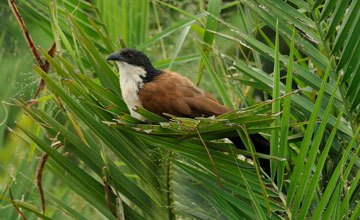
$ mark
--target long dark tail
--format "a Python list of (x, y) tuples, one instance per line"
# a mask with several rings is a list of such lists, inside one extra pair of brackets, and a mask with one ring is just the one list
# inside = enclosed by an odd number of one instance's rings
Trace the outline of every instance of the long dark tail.
[[(250, 137), (257, 153), (260, 153), (269, 155), (270, 153), (270, 142), (262, 136), (259, 134), (251, 134)], [(270, 161), (267, 159), (265, 159), (259, 158), (260, 165), (265, 172), (270, 176)], [(238, 149), (246, 150), (244, 149), (246, 149), (240, 137), (232, 137), (230, 139)]]

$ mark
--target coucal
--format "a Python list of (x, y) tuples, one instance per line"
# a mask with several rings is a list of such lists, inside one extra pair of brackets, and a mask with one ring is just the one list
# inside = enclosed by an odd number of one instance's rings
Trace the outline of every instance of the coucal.
[[(205, 91), (198, 88), (187, 78), (175, 72), (167, 70), (161, 70), (154, 68), (149, 58), (143, 52), (129, 48), (125, 48), (108, 56), (106, 61), (116, 61), (119, 68), (120, 84), (123, 98), (129, 109), (132, 117), (143, 121), (146, 119), (134, 111), (135, 106), (142, 107), (149, 111), (158, 115), (164, 117), (163, 113), (167, 113), (179, 117), (190, 117), (188, 118), (216, 116), (232, 111), (233, 109), (218, 103), (214, 97)], [(270, 152), (270, 146), (268, 141), (259, 134), (252, 134), (250, 137), (257, 152), (267, 154)], [(244, 145), (239, 137), (229, 138), (237, 148), (245, 149)], [(269, 161), (264, 159), (260, 159), (260, 164), (266, 173), (270, 173)]]

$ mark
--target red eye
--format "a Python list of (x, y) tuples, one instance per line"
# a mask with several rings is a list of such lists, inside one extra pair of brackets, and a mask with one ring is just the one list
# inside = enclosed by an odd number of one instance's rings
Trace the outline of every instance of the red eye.
[(130, 58), (129, 59), (133, 57), (134, 56), (130, 53), (129, 52), (126, 56), (128, 57), (126, 58)]

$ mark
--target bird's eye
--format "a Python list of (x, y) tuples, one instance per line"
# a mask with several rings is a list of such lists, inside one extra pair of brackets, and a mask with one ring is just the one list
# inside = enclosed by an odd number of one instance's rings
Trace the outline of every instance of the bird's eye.
[(133, 54), (129, 53), (126, 54), (127, 58), (129, 58), (129, 59), (133, 57)]

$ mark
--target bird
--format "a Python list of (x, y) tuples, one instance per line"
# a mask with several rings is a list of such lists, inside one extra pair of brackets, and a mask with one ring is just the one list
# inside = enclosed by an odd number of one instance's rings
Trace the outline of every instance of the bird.
[[(135, 110), (137, 106), (141, 107), (157, 115), (164, 117), (164, 112), (179, 117), (186, 117), (191, 118), (217, 116), (233, 111), (233, 109), (221, 104), (209, 93), (195, 86), (191, 80), (179, 73), (164, 69), (165, 70), (155, 69), (147, 55), (140, 51), (130, 48), (125, 48), (111, 54), (107, 57), (107, 61), (115, 61), (119, 68), (119, 78), (121, 91), (123, 99), (129, 109), (131, 116), (142, 121), (146, 120), (142, 115), (138, 114)], [(265, 154), (270, 154), (270, 142), (259, 134), (251, 134), (250, 137), (257, 152)], [(270, 174), (270, 167), (269, 160), (264, 159), (260, 159), (260, 165), (267, 174)], [(242, 149), (246, 148), (239, 137), (231, 137), (230, 139), (237, 148)]]

